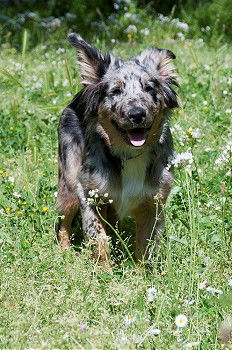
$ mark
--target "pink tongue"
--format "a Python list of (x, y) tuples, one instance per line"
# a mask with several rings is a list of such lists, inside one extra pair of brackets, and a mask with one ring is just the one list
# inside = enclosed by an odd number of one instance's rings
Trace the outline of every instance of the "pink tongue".
[(133, 131), (129, 131), (131, 132), (128, 132), (128, 136), (130, 141), (133, 146), (137, 147), (141, 146), (145, 143), (146, 139), (146, 133), (143, 131), (137, 132)]

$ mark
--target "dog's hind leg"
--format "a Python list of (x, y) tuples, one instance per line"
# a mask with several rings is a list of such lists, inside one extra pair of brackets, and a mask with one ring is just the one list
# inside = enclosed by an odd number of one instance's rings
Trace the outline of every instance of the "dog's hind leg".
[(57, 238), (60, 243), (62, 250), (67, 249), (70, 245), (70, 241), (72, 233), (72, 222), (77, 213), (79, 206), (78, 198), (77, 197), (76, 192), (71, 190), (67, 185), (63, 177), (64, 176), (60, 176), (59, 181), (59, 185), (57, 199), (58, 214), (60, 215), (59, 220), (57, 227)]

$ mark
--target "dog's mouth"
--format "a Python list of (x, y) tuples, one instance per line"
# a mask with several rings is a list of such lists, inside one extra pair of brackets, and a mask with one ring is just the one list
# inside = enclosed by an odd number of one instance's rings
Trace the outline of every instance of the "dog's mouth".
[(134, 147), (140, 147), (144, 145), (146, 141), (147, 137), (147, 134), (149, 129), (141, 128), (136, 128), (128, 130), (127, 131), (127, 135), (130, 142)]

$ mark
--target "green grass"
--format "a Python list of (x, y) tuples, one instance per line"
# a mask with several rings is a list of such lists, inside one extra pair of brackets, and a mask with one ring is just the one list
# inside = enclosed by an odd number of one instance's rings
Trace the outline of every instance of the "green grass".
[[(71, 97), (80, 87), (74, 49), (65, 44), (65, 52), (57, 53), (58, 47), (40, 46), (30, 52), (26, 50), (26, 33), (23, 39), (23, 54), (16, 53), (13, 49), (7, 48), (0, 51), (1, 98), (0, 115), (1, 120), (0, 139), (0, 183), (0, 282), (0, 349), (20, 348), (101, 349), (182, 349), (185, 343), (199, 342), (197, 349), (222, 349), (218, 334), (221, 322), (232, 313), (232, 292), (228, 282), (231, 277), (231, 156), (219, 166), (216, 162), (231, 139), (232, 50), (227, 45), (211, 47), (193, 40), (173, 42), (171, 29), (168, 33), (156, 28), (154, 32), (144, 39), (143, 44), (132, 42), (116, 45), (113, 49), (115, 53), (126, 57), (152, 45), (168, 48), (176, 53), (180, 84), (178, 92), (181, 100), (181, 108), (174, 113), (171, 124), (175, 141), (175, 150), (181, 153), (191, 149), (194, 161), (191, 165), (191, 173), (183, 165), (176, 168), (174, 186), (166, 208), (166, 230), (161, 239), (159, 247), (149, 269), (139, 266), (134, 267), (126, 251), (117, 239), (112, 250), (113, 269), (106, 270), (94, 263), (89, 246), (82, 246), (77, 252), (73, 248), (63, 253), (55, 241), (54, 225), (57, 221), (54, 194), (57, 190), (57, 126), (60, 113)], [(182, 313), (189, 319), (185, 328), (176, 333), (175, 317)], [(222, 295), (199, 288), (199, 284), (206, 280), (209, 286), (221, 290)], [(128, 221), (122, 236), (127, 243), (131, 233), (132, 221)], [(153, 301), (148, 300), (149, 288), (157, 288)], [(157, 336), (152, 334), (152, 328), (159, 328), (162, 332)], [(202, 135), (196, 140), (193, 136), (198, 127)], [(128, 316), (133, 321), (128, 325), (125, 321)], [(106, 47), (105, 43), (99, 43), (99, 47)], [(231, 342), (226, 348), (231, 349)]]

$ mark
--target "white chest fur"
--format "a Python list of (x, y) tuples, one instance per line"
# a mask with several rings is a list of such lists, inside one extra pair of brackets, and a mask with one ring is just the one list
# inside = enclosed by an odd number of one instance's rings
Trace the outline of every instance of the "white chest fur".
[(146, 192), (145, 181), (147, 167), (149, 163), (149, 153), (146, 153), (138, 157), (124, 161), (124, 166), (122, 171), (121, 186), (121, 197), (119, 201), (117, 210), (120, 217), (122, 218), (127, 215), (140, 204), (145, 196)]

